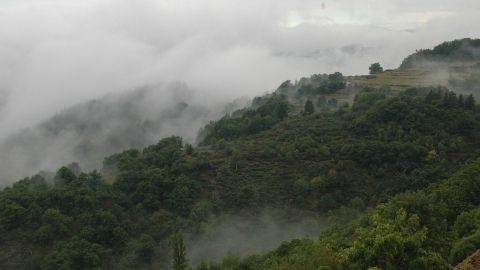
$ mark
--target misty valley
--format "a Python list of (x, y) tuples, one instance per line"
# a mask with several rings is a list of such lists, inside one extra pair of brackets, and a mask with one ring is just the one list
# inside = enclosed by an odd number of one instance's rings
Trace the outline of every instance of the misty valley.
[[(361, 5), (342, 1), (260, 1), (243, 5), (207, 0), (202, 4), (147, 0), (132, 4), (127, 1), (22, 1), (0, 3), (0, 205), (0, 269), (31, 270), (109, 269), (220, 270), (480, 270), (480, 104), (480, 39), (467, 38), (480, 10), (479, 3), (461, 0), (437, 10), (425, 4), (367, 1)], [(399, 57), (398, 40), (402, 39), (409, 52)], [(409, 51), (411, 47), (436, 41), (436, 45)], [(38, 22), (38, 35), (28, 32)]]

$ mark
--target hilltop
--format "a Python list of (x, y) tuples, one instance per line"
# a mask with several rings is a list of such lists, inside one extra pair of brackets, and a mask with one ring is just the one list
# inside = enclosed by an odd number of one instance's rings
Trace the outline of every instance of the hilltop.
[(360, 76), (354, 76), (349, 78), (352, 82), (360, 85), (376, 87), (388, 86), (395, 90), (399, 90), (406, 89), (410, 87), (443, 86), (453, 90), (458, 93), (469, 94), (473, 94), (480, 99), (480, 39), (461, 39), (440, 44), (432, 49), (422, 49), (406, 57), (398, 69), (388, 70), (379, 74)]

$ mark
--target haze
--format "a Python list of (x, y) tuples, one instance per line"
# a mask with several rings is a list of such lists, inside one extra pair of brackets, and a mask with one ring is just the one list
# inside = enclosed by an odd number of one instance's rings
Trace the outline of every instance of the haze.
[(212, 92), (227, 99), (238, 96), (260, 94), (275, 87), (284, 80), (312, 74), (338, 70), (347, 74), (366, 73), (368, 63), (379, 60), (387, 68), (397, 67), (403, 57), (418, 48), (430, 47), (444, 40), (480, 35), (480, 29), (471, 26), (480, 22), (478, 15), (480, 4), (477, 0), (447, 1), (373, 1), (308, 1), (267, 0), (255, 1), (231, 1), (209, 0), (198, 1), (108, 0), (99, 1), (47, 0), (2, 0), (0, 7), (0, 138), (36, 123), (71, 105), (112, 92), (160, 82), (181, 81), (197, 89)]

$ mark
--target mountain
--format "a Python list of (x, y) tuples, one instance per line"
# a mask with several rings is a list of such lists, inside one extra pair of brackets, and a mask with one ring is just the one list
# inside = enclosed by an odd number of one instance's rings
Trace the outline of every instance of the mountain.
[(103, 161), (102, 171), (82, 172), (74, 166), (62, 166), (51, 178), (41, 174), (20, 180), (0, 192), (0, 269), (187, 269), (188, 265), (200, 270), (229, 269), (313, 269), (450, 269), (479, 249), (480, 221), (480, 111), (473, 94), (464, 95), (437, 85), (401, 85), (387, 77), (402, 71), (394, 70), (371, 76), (344, 76), (340, 73), (320, 74), (282, 83), (274, 92), (253, 99), (251, 105), (231, 112), (206, 124), (199, 132), (197, 147), (177, 136), (166, 137), (142, 149), (130, 149), (107, 156)]
[(81, 168), (87, 171), (95, 169), (100, 170), (103, 158), (117, 152), (133, 148), (141, 148), (154, 143), (163, 137), (179, 135), (189, 142), (194, 144), (198, 129), (210, 121), (219, 117), (224, 113), (243, 105), (246, 101), (238, 100), (234, 103), (228, 104), (212, 98), (201, 97), (185, 85), (177, 82), (163, 85), (149, 86), (126, 92), (107, 95), (99, 99), (86, 102), (66, 109), (40, 124), (12, 135), (0, 143), (0, 183), (4, 184), (11, 183), (14, 179), (29, 175), (33, 175), (41, 170), (46, 171), (54, 170), (64, 164), (75, 162), (79, 164)]
[(480, 98), (480, 39), (462, 39), (442, 43), (432, 49), (419, 50), (415, 53), (406, 57), (398, 69), (392, 70), (388, 70), (379, 74), (363, 76), (358, 76), (351, 78), (355, 83), (368, 86), (378, 87), (387, 85), (394, 89), (400, 90), (412, 87), (439, 86), (440, 85), (446, 87), (458, 93), (469, 94), (473, 94), (477, 99)]
[(415, 69), (433, 69), (438, 67), (440, 65), (455, 66), (463, 66), (473, 64), (478, 64), (480, 61), (480, 39), (474, 39), (466, 38), (464, 39), (451, 41), (440, 44), (431, 49), (426, 49), (420, 50), (413, 54), (405, 58), (399, 68), (400, 70)]

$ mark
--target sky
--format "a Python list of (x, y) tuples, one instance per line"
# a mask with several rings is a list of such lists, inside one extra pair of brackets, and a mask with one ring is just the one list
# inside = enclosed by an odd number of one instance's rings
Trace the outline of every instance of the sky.
[(379, 62), (386, 68), (396, 68), (403, 58), (417, 49), (431, 47), (443, 41), (466, 37), (480, 37), (480, 1), (476, 0), (323, 0), (102, 0), (0, 0), (0, 139), (18, 130), (35, 124), (76, 103), (99, 97), (111, 92), (128, 90), (140, 86), (181, 80), (193, 88), (219, 98), (230, 99), (241, 96), (255, 96), (274, 89), (283, 81), (313, 74), (339, 71), (345, 74), (366, 74), (370, 63)]

